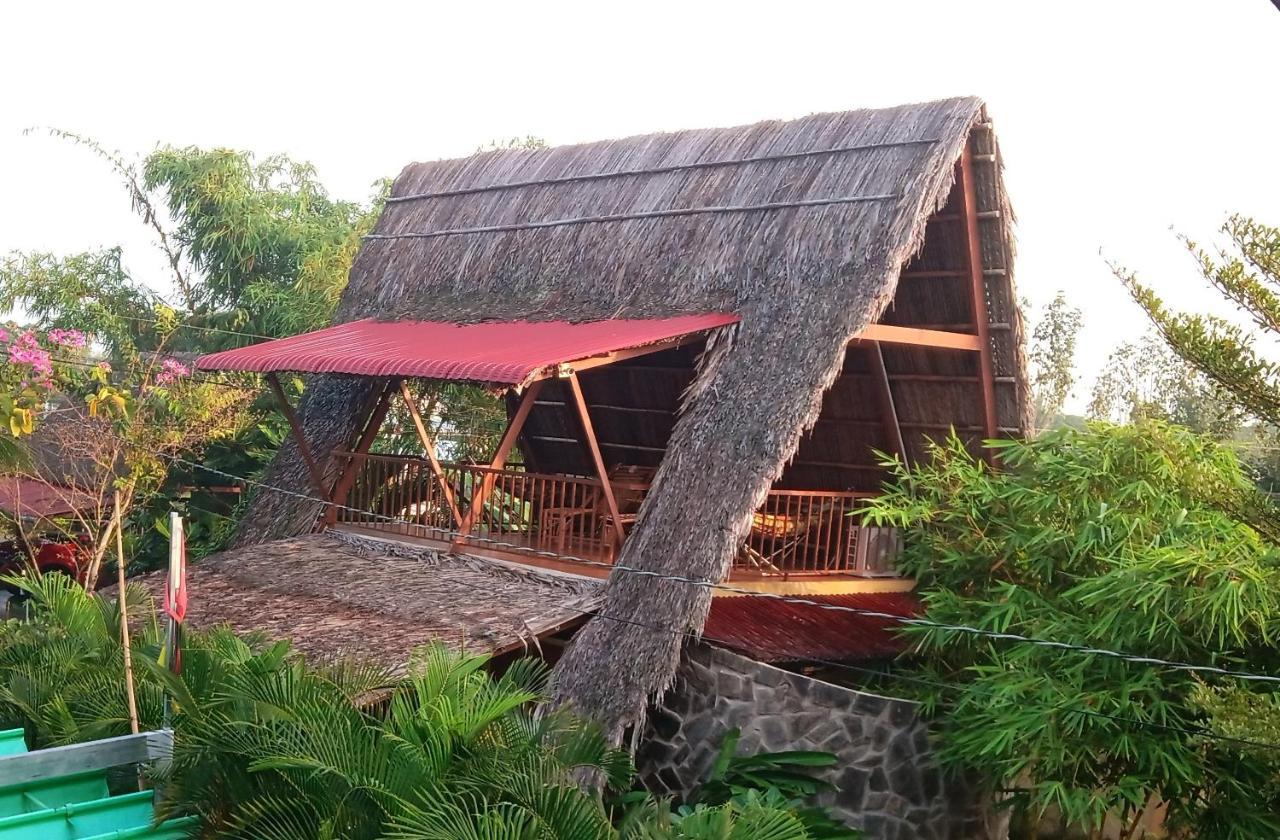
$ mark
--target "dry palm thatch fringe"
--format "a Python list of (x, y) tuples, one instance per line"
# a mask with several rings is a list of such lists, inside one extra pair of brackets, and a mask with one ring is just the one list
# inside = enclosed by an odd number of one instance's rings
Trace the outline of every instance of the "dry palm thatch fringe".
[[(742, 323), (712, 337), (688, 391), (659, 471), (619, 560), (624, 566), (722, 581), (760, 503), (819, 414), (823, 394), (840, 371), (849, 339), (881, 316), (894, 295), (902, 267), (922, 246), (927, 219), (946, 201), (962, 149), (973, 134), (976, 151), (995, 154), (981, 100), (963, 98), (884, 109), (815, 115), (792, 121), (660, 134), (542, 150), (506, 150), (407, 167), (394, 184), (391, 197), (434, 196), (387, 206), (369, 240), (356, 259), (338, 318), (413, 318), (467, 322), (492, 319), (573, 320), (732, 311)], [(645, 633), (621, 621), (598, 621), (581, 632), (558, 667), (557, 697), (603, 722), (615, 739), (642, 717), (651, 697), (665, 690), (679, 661), (681, 636)], [(614, 575), (609, 584), (604, 614), (697, 633), (705, 620), (710, 591), (634, 575)], [(342, 377), (317, 377), (305, 397), (302, 416), (314, 451), (321, 454), (350, 443), (357, 412), (374, 383)], [(310, 530), (320, 507), (267, 494), (259, 499), (240, 532), (241, 544)], [(1001, 426), (1022, 427), (1026, 417), (1018, 316), (1011, 302), (1005, 309), (1007, 372), (1017, 381), (1003, 410)], [(1001, 210), (997, 239), (982, 248), (1010, 257), (1009, 217), (997, 167), (982, 164), (987, 207)], [(306, 488), (306, 471), (290, 442), (265, 477), (276, 486)], [(655, 215), (674, 208), (795, 204), (752, 212)], [(804, 206), (825, 197), (891, 195), (893, 200)], [(483, 234), (398, 239), (408, 233), (498, 227)], [(1009, 272), (988, 281), (988, 292), (1012, 302)], [(532, 226), (563, 219), (624, 216), (607, 224)], [(858, 154), (799, 155), (806, 151), (872, 145)], [(690, 167), (699, 162), (761, 158), (732, 166)], [(486, 188), (540, 180), (513, 190)], [(635, 171), (607, 179), (580, 176)]]

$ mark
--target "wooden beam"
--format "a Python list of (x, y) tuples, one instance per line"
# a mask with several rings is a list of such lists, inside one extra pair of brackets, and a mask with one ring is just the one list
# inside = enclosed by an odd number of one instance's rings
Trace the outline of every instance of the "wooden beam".
[[(615, 443), (604, 441), (597, 441), (601, 449), (617, 449), (635, 451), (659, 453), (665, 453), (666, 448), (634, 444)], [(581, 445), (582, 441), (575, 438), (552, 436), (529, 435), (528, 439), (552, 443)]]
[[(928, 223), (939, 222), (955, 222), (962, 221), (964, 217), (959, 213), (936, 213), (928, 219)], [(1001, 218), (1002, 214), (1000, 210), (986, 210), (978, 213), (977, 215), (979, 219), (997, 219)]]
[(62, 746), (53, 747), (0, 757), (0, 788), (30, 783), (59, 776), (106, 770), (117, 767), (154, 762), (166, 763), (172, 758), (173, 736), (172, 730), (157, 730)]
[(854, 464), (832, 461), (810, 460), (795, 460), (790, 463), (796, 466), (807, 466), (832, 468), (864, 472), (885, 473), (886, 469), (878, 465), (862, 464)]
[(625, 534), (616, 500), (590, 417), (586, 401), (577, 376), (575, 372), (568, 377), (569, 389), (576, 407), (577, 413), (583, 428), (588, 451), (602, 485), (602, 491), (613, 525), (619, 548), (625, 539)]
[[(573, 372), (581, 372), (598, 367), (679, 347), (697, 340), (705, 338), (704, 332), (688, 334), (664, 341), (639, 347), (620, 350), (569, 362), (564, 366)], [(553, 371), (551, 375), (557, 375)]]
[(298, 447), (299, 452), (307, 468), (314, 489), (325, 499), (328, 495), (328, 490), (323, 479), (323, 474), (306, 440), (303, 428), (275, 372), (268, 372), (265, 378), (281, 410), (286, 417)]
[(329, 497), (330, 503), (325, 514), (325, 523), (331, 526), (337, 522), (337, 506), (346, 504), (351, 489), (354, 483), (359, 466), (364, 462), (363, 456), (367, 454), (376, 436), (389, 409), (391, 396), (398, 384), (398, 378), (388, 378), (370, 406), (362, 432)]
[(911, 271), (903, 271), (900, 276), (903, 279), (932, 279), (963, 278), (968, 276), (968, 270), (915, 270)]
[[(953, 278), (958, 279), (970, 277), (968, 268), (955, 270), (914, 270), (901, 272), (900, 279), (938, 279)], [(1006, 270), (1002, 268), (983, 269), (983, 276), (1005, 276)]]
[(490, 471), (485, 473), (479, 492), (474, 492), (468, 512), (464, 517), (457, 536), (450, 547), (454, 549), (463, 544), (480, 518), (497, 479), (497, 471), (501, 470), (515, 445), (538, 396), (545, 384), (546, 380), (540, 379), (534, 381), (527, 387), (515, 412), (488, 466)]
[(974, 317), (977, 329), (981, 386), (981, 400), (985, 431), (988, 438), (996, 438), (998, 423), (989, 328), (989, 322), (983, 266), (981, 260), (981, 246), (978, 220), (977, 195), (973, 177), (973, 157), (969, 143), (965, 143), (959, 164), (958, 185), (960, 189), (960, 212), (965, 218), (965, 244), (966, 258), (969, 270)]
[(868, 342), (869, 362), (876, 387), (876, 393), (885, 434), (890, 446), (899, 459), (905, 464), (907, 460), (907, 453), (881, 346), (879, 342)]
[(428, 459), (431, 471), (438, 482), (449, 506), (455, 528), (460, 528), (462, 524), (462, 517), (456, 502), (452, 487), (445, 475), (437, 458), (434, 444), (428, 432), (416, 401), (406, 381), (402, 380), (400, 384), (401, 394)]
[[(672, 416), (676, 414), (676, 409), (664, 409), (596, 404), (590, 404), (591, 411), (611, 411), (623, 413), (650, 414)], [(568, 406), (566, 402), (555, 400), (538, 400), (536, 405), (563, 408)]]
[(896, 326), (883, 324), (871, 324), (855, 337), (854, 341), (867, 341), (969, 351), (981, 351), (981, 336), (970, 334)]

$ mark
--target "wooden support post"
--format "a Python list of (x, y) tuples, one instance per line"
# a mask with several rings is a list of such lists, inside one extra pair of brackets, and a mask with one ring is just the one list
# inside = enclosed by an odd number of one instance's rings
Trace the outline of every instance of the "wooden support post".
[(584, 430), (584, 437), (588, 452), (602, 485), (602, 491), (613, 525), (618, 546), (621, 547), (625, 538), (625, 534), (616, 500), (589, 414), (587, 405), (576, 373), (570, 373), (567, 379), (569, 387), (579, 418)]
[(878, 402), (885, 433), (890, 446), (905, 465), (907, 457), (906, 449), (885, 363), (882, 347), (879, 342), (869, 342), (868, 351), (869, 365), (876, 388)]
[(327, 496), (328, 490), (324, 483), (322, 473), (305, 437), (303, 428), (295, 411), (289, 401), (275, 372), (268, 372), (265, 377), (281, 410), (285, 415), (295, 439), (301, 456), (306, 466), (314, 488), (322, 498)]
[(455, 528), (460, 528), (463, 521), (452, 488), (447, 479), (437, 458), (434, 443), (431, 439), (414, 397), (407, 382), (402, 380), (400, 384), (401, 394), (426, 454), (433, 474), (441, 486), (441, 490), (449, 506)]
[(367, 419), (352, 455), (344, 467), (329, 498), (330, 504), (327, 508), (324, 520), (327, 525), (333, 526), (337, 520), (337, 505), (344, 505), (354, 483), (358, 469), (364, 462), (363, 456), (367, 454), (381, 426), (389, 408), (391, 396), (400, 380), (388, 377), (369, 411)]
[(998, 424), (995, 393), (994, 377), (989, 330), (989, 319), (986, 296), (979, 227), (976, 188), (973, 178), (973, 156), (968, 142), (966, 142), (959, 163), (958, 184), (960, 188), (961, 215), (965, 218), (965, 248), (971, 289), (975, 323), (977, 327), (983, 419), (983, 425), (987, 439), (996, 437)]
[(120, 637), (122, 648), (126, 699), (131, 733), (139, 734), (139, 723), (131, 655), (131, 644), (127, 605), (126, 561), (123, 543), (123, 510), (121, 492), (117, 489), (114, 493), (114, 516), (118, 577), (117, 595), (120, 618)]
[(504, 434), (483, 478), (478, 492), (473, 492), (470, 508), (458, 530), (459, 534), (452, 543), (453, 550), (463, 544), (482, 515), (484, 506), (496, 483), (497, 476), (495, 471), (501, 470), (518, 439), (523, 427), (546, 380), (536, 380), (528, 386)]

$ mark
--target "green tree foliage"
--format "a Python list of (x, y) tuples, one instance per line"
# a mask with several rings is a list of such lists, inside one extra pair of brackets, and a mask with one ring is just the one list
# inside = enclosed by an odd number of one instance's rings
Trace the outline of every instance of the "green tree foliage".
[[(932, 461), (906, 473), (900, 466), (885, 495), (870, 503), (870, 519), (905, 529), (904, 572), (916, 577), (929, 620), (1253, 672), (1280, 673), (1280, 562), (1278, 518), (1229, 450), (1181, 428), (1148, 421), (1133, 425), (1054, 430), (1032, 441), (993, 443), (1003, 468), (995, 472), (954, 437), (934, 447)], [(943, 759), (981, 772), (1012, 792), (1010, 802), (1036, 817), (1055, 807), (1072, 823), (1098, 830), (1108, 813), (1133, 829), (1154, 801), (1168, 803), (1167, 823), (1179, 837), (1256, 838), (1280, 833), (1280, 800), (1275, 749), (1265, 757), (1207, 734), (1228, 727), (1220, 703), (1274, 705), (1274, 688), (1020, 643), (998, 641), (928, 625), (909, 628), (926, 688), (921, 697), (936, 714)]]
[[(160, 354), (135, 357), (135, 364), (115, 370), (109, 362), (93, 360), (88, 336), (78, 330), (55, 328), (44, 334), (11, 326), (0, 331), (0, 437), (16, 448), (35, 439), (36, 454), (4, 465), (5, 475), (15, 475), (43, 484), (43, 493), (63, 502), (70, 515), (38, 524), (43, 533), (62, 527), (70, 537), (88, 538), (92, 556), (85, 582), (91, 587), (111, 538), (111, 516), (115, 491), (122, 494), (117, 514), (127, 515), (135, 498), (153, 495), (165, 481), (171, 456), (236, 435), (235, 419), (243, 414), (246, 393), (191, 379), (187, 367), (176, 359)], [(20, 533), (25, 529), (24, 517), (14, 517), (5, 524)]]
[(1090, 417), (1115, 422), (1138, 422), (1151, 419), (1175, 423), (1220, 440), (1228, 439), (1238, 432), (1246, 418), (1240, 409), (1223, 389), (1173, 351), (1158, 333), (1148, 332), (1138, 342), (1123, 342), (1109, 356), (1105, 366), (1095, 382), (1089, 406)]
[[(141, 589), (130, 589), (128, 601), (135, 628), (131, 641), (142, 727), (161, 725), (166, 692), (172, 698), (175, 753), (161, 790), (160, 811), (166, 815), (194, 813), (202, 820), (199, 836), (272, 840), (391, 838), (477, 838), (617, 840), (813, 840), (856, 836), (846, 830), (811, 833), (807, 825), (827, 825), (799, 815), (784, 795), (772, 787), (747, 787), (726, 801), (678, 808), (640, 793), (607, 799), (576, 784), (580, 772), (600, 773), (614, 793), (629, 789), (634, 773), (627, 755), (609, 746), (597, 728), (563, 712), (537, 716), (533, 711), (545, 697), (550, 668), (535, 659), (517, 660), (499, 676), (491, 676), (489, 657), (456, 653), (436, 644), (417, 650), (404, 677), (393, 677), (382, 669), (349, 663), (310, 664), (282, 644), (223, 630), (187, 633), (180, 677), (156, 663), (162, 639), (152, 603)], [(32, 746), (48, 746), (127, 733), (118, 609), (113, 598), (89, 594), (60, 576), (12, 579), (30, 593), (30, 620), (0, 622), (0, 722), (26, 727)]]
[(1280, 337), (1280, 229), (1235, 214), (1222, 227), (1230, 246), (1211, 252), (1188, 238), (1182, 238), (1206, 284), (1239, 310), (1259, 332), (1254, 333), (1240, 326), (1199, 314), (1170, 311), (1160, 297), (1132, 271), (1114, 266), (1115, 273), (1179, 357), (1218, 385), (1243, 412), (1274, 425), (1280, 425), (1280, 368), (1259, 346)]
[(122, 267), (120, 248), (59, 257), (45, 252), (15, 253), (0, 259), (0, 309), (11, 311), (21, 308), (36, 325), (45, 328), (76, 329), (91, 335), (106, 346), (118, 360), (131, 356), (138, 348), (153, 349), (162, 341), (152, 320), (158, 320), (155, 296), (132, 280)]
[[(142, 277), (129, 272), (118, 248), (66, 256), (43, 253), (14, 253), (0, 259), (0, 306), (24, 312), (39, 329), (76, 329), (86, 333), (120, 375), (134, 375), (151, 364), (157, 353), (208, 352), (328, 325), (361, 238), (375, 220), (381, 201), (363, 203), (335, 200), (324, 190), (311, 166), (279, 156), (258, 160), (246, 152), (164, 147), (134, 163), (90, 139), (56, 130), (53, 134), (82, 146), (99, 156), (118, 175), (135, 212), (149, 229), (168, 266), (168, 276)], [(227, 422), (224, 432), (182, 453), (189, 456), (202, 452), (209, 465), (239, 475), (253, 475), (268, 463), (284, 433), (284, 422), (254, 377), (223, 377), (259, 397)], [(193, 548), (197, 554), (217, 548), (228, 532), (234, 510), (222, 497), (198, 490), (185, 502)], [(152, 565), (163, 557), (163, 535), (151, 527), (181, 488), (209, 484), (209, 475), (178, 471), (152, 500), (153, 508), (134, 516), (142, 566)]]
[[(54, 130), (53, 134), (85, 147), (102, 159), (120, 178), (134, 210), (152, 232), (170, 270), (166, 278), (136, 278), (121, 268), (119, 249), (61, 257), (45, 254), (12, 254), (0, 275), (0, 304), (21, 305), (45, 327), (75, 327), (98, 335), (113, 326), (131, 333), (141, 349), (147, 349), (147, 319), (156, 317), (155, 309), (184, 328), (169, 342), (170, 349), (190, 349), (204, 352), (313, 329), (329, 324), (361, 238), (375, 222), (387, 184), (380, 184), (374, 201), (361, 203), (331, 199), (311, 165), (277, 155), (259, 161), (250, 153), (230, 150), (162, 147), (138, 162), (129, 161), (89, 138)], [(161, 279), (176, 292), (171, 308), (156, 287)]]
[[(149, 155), (142, 166), (142, 188), (150, 195), (159, 194), (175, 224), (171, 238), (196, 279), (178, 283), (185, 305), (199, 324), (269, 336), (291, 335), (329, 325), (362, 236), (369, 231), (380, 209), (380, 200), (367, 205), (331, 199), (319, 182), (312, 166), (275, 155), (259, 162), (247, 153), (220, 149), (164, 148)], [(211, 349), (211, 342), (229, 340), (208, 332), (199, 339), (200, 349)]]
[(1075, 384), (1074, 366), (1077, 340), (1082, 324), (1082, 312), (1069, 304), (1064, 293), (1060, 291), (1043, 310), (1032, 332), (1028, 356), (1031, 372), (1031, 384), (1035, 427), (1041, 429), (1050, 427), (1058, 417)]

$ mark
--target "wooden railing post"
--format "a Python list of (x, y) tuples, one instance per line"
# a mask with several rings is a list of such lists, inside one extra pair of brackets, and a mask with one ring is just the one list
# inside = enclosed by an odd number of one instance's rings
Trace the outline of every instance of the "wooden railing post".
[[(490, 471), (500, 470), (505, 464), (507, 458), (517, 441), (520, 433), (538, 395), (545, 385), (545, 380), (535, 380), (528, 386), (514, 415), (509, 423), (489, 466)], [(463, 544), (472, 531), (481, 514), (496, 481), (496, 473), (487, 471), (482, 479), (479, 492), (473, 491), (470, 508), (458, 529), (458, 534), (452, 544), (453, 550)]]
[(617, 545), (619, 549), (626, 538), (614, 492), (605, 466), (585, 399), (576, 373), (570, 372), (567, 378), (569, 387), (584, 433), (589, 455), (602, 486), (602, 493), (614, 528)]
[(385, 418), (390, 406), (390, 398), (398, 383), (398, 379), (389, 377), (371, 407), (365, 425), (355, 448), (340, 475), (329, 498), (330, 504), (327, 508), (324, 519), (328, 526), (336, 525), (338, 506), (345, 506), (357, 473), (364, 461), (363, 456), (367, 454)]
[(452, 515), (454, 528), (461, 528), (463, 520), (451, 487), (446, 479), (436, 455), (434, 443), (428, 432), (418, 407), (407, 382), (402, 381), (400, 385), (402, 396), (430, 464), (430, 469), (439, 483)]

